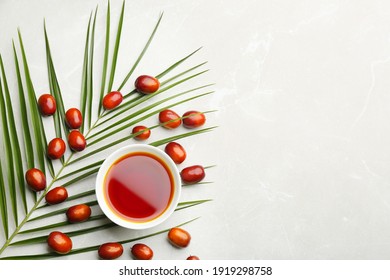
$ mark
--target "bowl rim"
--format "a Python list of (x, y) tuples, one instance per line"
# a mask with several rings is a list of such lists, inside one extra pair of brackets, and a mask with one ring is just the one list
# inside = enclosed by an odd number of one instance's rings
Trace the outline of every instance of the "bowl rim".
[[(116, 224), (123, 227), (131, 229), (147, 229), (159, 225), (171, 216), (178, 204), (181, 193), (181, 182), (179, 170), (176, 164), (165, 152), (158, 148), (147, 144), (129, 144), (131, 145), (124, 146), (111, 153), (102, 163), (98, 171), (95, 184), (95, 191), (98, 204), (106, 217)], [(174, 187), (171, 201), (168, 207), (157, 217), (149, 221), (143, 222), (136, 222), (123, 219), (116, 215), (105, 199), (104, 184), (105, 177), (110, 167), (119, 159), (126, 155), (138, 152), (143, 152), (152, 154), (162, 160), (168, 167), (172, 174)]]

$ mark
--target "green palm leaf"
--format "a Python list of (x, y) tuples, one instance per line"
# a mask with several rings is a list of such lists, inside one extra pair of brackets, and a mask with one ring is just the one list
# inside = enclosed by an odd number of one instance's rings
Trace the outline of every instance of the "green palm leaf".
[(8, 239), (9, 237), (8, 217), (8, 209), (7, 211), (8, 206), (6, 197), (6, 193), (5, 186), (3, 178), (4, 177), (3, 168), (0, 160), (0, 209), (4, 233), (5, 234), (5, 238)]
[[(131, 127), (157, 115), (160, 110), (189, 103), (198, 98), (205, 98), (214, 92), (203, 90), (213, 84), (205, 84), (197, 87), (189, 86), (190, 82), (206, 73), (208, 70), (197, 70), (205, 65), (205, 62), (191, 66), (179, 73), (175, 73), (178, 66), (192, 58), (198, 49), (176, 61), (156, 76), (160, 80), (161, 88), (155, 94), (141, 95), (134, 89), (124, 96), (124, 102), (114, 110), (104, 111), (101, 105), (104, 94), (113, 89), (125, 14), (125, 1), (123, 1), (115, 36), (114, 46), (110, 47), (110, 36), (111, 14), (109, 1), (105, 21), (105, 38), (101, 80), (98, 91), (94, 90), (94, 58), (98, 7), (90, 15), (86, 30), (80, 97), (80, 109), (84, 118), (82, 130), (88, 141), (87, 150), (80, 155), (70, 151), (62, 160), (60, 165), (55, 165), (46, 155), (48, 138), (43, 121), (37, 106), (37, 98), (30, 72), (27, 53), (24, 46), (20, 30), (18, 30), (20, 57), (14, 44), (13, 49), (19, 99), (21, 130), (22, 138), (18, 135), (14, 113), (12, 107), (5, 69), (0, 55), (0, 111), (2, 131), (10, 131), (2, 134), (6, 158), (4, 166), (0, 160), (0, 212), (5, 238), (4, 244), (0, 246), (0, 257), (4, 252), (10, 246), (24, 246), (45, 242), (49, 231), (60, 229), (72, 236), (93, 234), (116, 226), (103, 215), (97, 205), (94, 189), (91, 187), (72, 194), (67, 201), (73, 203), (85, 203), (96, 210), (87, 222), (76, 226), (63, 220), (64, 214), (68, 208), (67, 204), (54, 210), (44, 202), (45, 195), (53, 186), (60, 184), (67, 187), (79, 185), (84, 180), (96, 174), (104, 159), (92, 157), (133, 138), (138, 134), (129, 133)], [(46, 60), (49, 88), (57, 102), (57, 110), (53, 117), (53, 125), (56, 137), (66, 137), (69, 131), (65, 123), (65, 107), (50, 45), (46, 22), (44, 22), (44, 37), (46, 49)], [(24, 179), (24, 169), (38, 166), (44, 173), (47, 169), (51, 176), (45, 190), (37, 194), (26, 190)], [(119, 86), (118, 91), (122, 89), (129, 80), (149, 48), (161, 22), (163, 13), (161, 13), (142, 50)], [(212, 131), (216, 126), (211, 126), (179, 133), (172, 132), (170, 136), (152, 141), (147, 144), (157, 147), (176, 140)], [(53, 253), (16, 256), (5, 256), (0, 259), (39, 259), (57, 257), (61, 256)], [(182, 211), (209, 201), (210, 198), (190, 201), (180, 202), (175, 211)], [(128, 243), (164, 233), (170, 229), (166, 229), (119, 241), (121, 243)], [(81, 248), (74, 248), (69, 254), (78, 254), (97, 250), (98, 245)], [(38, 231), (43, 234), (37, 237), (14, 240), (17, 236), (27, 236)], [(180, 85), (191, 88), (177, 93), (172, 92)], [(25, 215), (19, 218), (17, 210), (23, 206)], [(29, 193), (33, 194), (34, 199), (31, 205), (27, 202)], [(165, 124), (155, 124), (148, 129), (158, 129)], [(99, 104), (94, 109), (93, 100), (100, 100)], [(129, 134), (119, 136), (119, 132), (128, 130)], [(19, 139), (22, 139), (24, 149), (20, 148)], [(15, 227), (10, 226), (10, 217), (14, 221)], [(161, 95), (165, 97), (151, 101)], [(7, 211), (10, 205), (13, 213)], [(205, 110), (204, 114), (214, 112)], [(77, 161), (81, 166), (75, 168)], [(181, 226), (194, 220), (177, 225)], [(112, 60), (109, 66), (109, 56)], [(164, 78), (171, 73), (171, 77)], [(108, 144), (102, 143), (105, 139)], [(28, 224), (27, 230), (23, 227)], [(2, 178), (7, 178), (7, 183)]]
[[(7, 118), (7, 114), (6, 109), (5, 100), (2, 87), (6, 92), (7, 86), (5, 80), (2, 82), (0, 78), (0, 101), (1, 125), (5, 149), (6, 159), (7, 165), (7, 169), (6, 175), (7, 175), (10, 195), (13, 215), (15, 224), (19, 223), (18, 222), (18, 214), (16, 193), (15, 174), (13, 166), (13, 155), (11, 143), (10, 134), (8, 133), (9, 129)], [(0, 57), (0, 64), (3, 65), (1, 55)], [(3, 77), (4, 80), (4, 74)]]

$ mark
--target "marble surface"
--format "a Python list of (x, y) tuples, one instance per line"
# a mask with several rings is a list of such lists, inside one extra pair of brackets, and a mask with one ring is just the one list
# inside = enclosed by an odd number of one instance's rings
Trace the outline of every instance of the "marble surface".
[[(147, 241), (155, 250), (155, 259), (182, 259), (192, 253), (203, 259), (389, 259), (390, 252), (390, 3), (384, 0), (264, 1), (253, 0), (237, 1), (169, 1), (126, 1), (126, 17), (117, 76), (122, 77), (128, 70), (128, 66), (142, 47), (160, 12), (165, 12), (158, 33), (136, 74), (149, 70), (155, 73), (199, 47), (203, 47), (186, 66), (208, 61), (204, 69), (211, 69), (193, 84), (214, 83), (215, 93), (206, 98), (192, 101), (191, 109), (218, 110), (208, 116), (208, 124), (219, 126), (213, 132), (183, 141), (189, 152), (188, 164), (217, 165), (207, 171), (207, 180), (214, 183), (184, 189), (183, 200), (211, 198), (212, 202), (178, 212), (162, 228), (196, 217), (202, 217), (185, 227), (194, 237), (189, 248), (178, 250), (169, 245), (162, 236), (155, 236)], [(46, 21), (66, 105), (78, 104), (85, 28), (91, 11), (99, 4), (97, 32), (97, 53), (102, 54), (106, 1), (0, 0), (0, 51), (7, 68), (13, 70), (12, 39), (17, 39), (17, 27), (22, 32), (29, 58), (35, 88), (38, 93), (48, 91), (43, 36), (43, 17)], [(91, 239), (88, 235), (74, 241), (83, 246), (130, 235), (127, 231), (104, 231)], [(113, 28), (117, 21), (122, 1), (111, 0)], [(96, 252), (71, 257), (82, 259), (95, 259)], [(16, 88), (15, 76), (10, 73), (11, 87)], [(130, 255), (124, 254), (121, 259), (128, 259)], [(84, 184), (94, 184), (92, 178)], [(12, 253), (25, 249), (15, 248)], [(179, 110), (190, 109), (184, 105)]]

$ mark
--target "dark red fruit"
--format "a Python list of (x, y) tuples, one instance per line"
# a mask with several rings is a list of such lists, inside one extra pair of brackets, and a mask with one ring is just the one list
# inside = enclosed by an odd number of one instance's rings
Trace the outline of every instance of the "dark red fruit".
[(74, 130), (70, 132), (68, 136), (68, 143), (70, 148), (75, 151), (82, 151), (85, 149), (86, 145), (86, 141), (84, 136), (83, 135), (83, 134), (76, 130)]
[(44, 94), (40, 96), (38, 100), (38, 104), (41, 114), (45, 116), (49, 116), (54, 114), (56, 110), (56, 103), (55, 99), (52, 95), (48, 94)]
[(135, 87), (138, 92), (145, 94), (150, 94), (156, 92), (159, 88), (160, 84), (158, 80), (154, 77), (146, 75), (142, 75), (138, 77), (135, 82)]
[(118, 91), (113, 91), (104, 96), (102, 103), (104, 109), (109, 110), (113, 109), (119, 105), (123, 100), (123, 98), (122, 94)]
[(29, 169), (25, 174), (25, 178), (28, 185), (31, 189), (37, 192), (40, 191), (44, 190), (46, 187), (46, 179), (44, 173), (40, 170), (36, 168), (31, 168), (33, 169)]
[(183, 169), (180, 174), (182, 181), (185, 183), (191, 184), (199, 182), (205, 177), (205, 173), (204, 168), (200, 165), (192, 165), (194, 166), (190, 166)]
[(171, 243), (175, 246), (183, 248), (188, 246), (191, 240), (191, 236), (188, 232), (183, 229), (175, 227), (175, 228), (170, 229), (170, 230), (168, 233), (168, 238)]
[(131, 247), (131, 252), (135, 259), (142, 260), (151, 260), (153, 257), (153, 253), (152, 249), (148, 246), (144, 244), (140, 243), (133, 245), (132, 249)]
[(80, 205), (76, 205), (72, 206), (67, 210), (66, 215), (70, 223), (76, 223), (86, 221), (91, 215), (91, 207), (85, 204), (78, 204)]
[(51, 190), (45, 195), (45, 199), (47, 203), (51, 205), (58, 204), (64, 201), (68, 198), (68, 193), (65, 187), (59, 186), (61, 187), (56, 187)]
[(77, 129), (81, 127), (83, 119), (82, 116), (81, 111), (76, 108), (71, 108), (66, 111), (65, 116), (66, 123), (70, 129)]
[(72, 241), (67, 235), (63, 233), (58, 231), (55, 231), (50, 233), (47, 239), (47, 242), (50, 248), (54, 250), (56, 252), (60, 254), (66, 254), (70, 252), (73, 246)]
[(200, 260), (200, 258), (196, 256), (190, 255), (189, 258), (188, 256), (186, 260)]
[(185, 160), (186, 156), (186, 152), (184, 148), (178, 143), (174, 142), (171, 142), (167, 144), (165, 148), (165, 152), (170, 156), (175, 163), (179, 164), (183, 162)]
[(189, 111), (183, 114), (183, 125), (187, 128), (196, 128), (201, 126), (205, 123), (206, 119), (205, 115), (202, 113), (198, 111)]
[(98, 250), (98, 254), (101, 259), (110, 260), (118, 258), (123, 254), (123, 247), (120, 243), (110, 242), (109, 243), (105, 243), (100, 246)]
[(169, 129), (173, 129), (178, 127), (180, 126), (182, 122), (180, 116), (175, 112), (171, 110), (167, 109), (162, 111), (159, 113), (159, 121), (161, 124), (166, 123), (162, 126)]
[(146, 126), (139, 125), (141, 126), (136, 126), (132, 129), (132, 133), (134, 134), (139, 133), (141, 134), (136, 135), (134, 138), (138, 140), (145, 140), (149, 138), (151, 134), (150, 128), (149, 130)]
[(48, 145), (47, 152), (48, 157), (52, 159), (57, 159), (61, 158), (64, 154), (66, 149), (66, 145), (62, 138), (55, 138), (51, 140)]

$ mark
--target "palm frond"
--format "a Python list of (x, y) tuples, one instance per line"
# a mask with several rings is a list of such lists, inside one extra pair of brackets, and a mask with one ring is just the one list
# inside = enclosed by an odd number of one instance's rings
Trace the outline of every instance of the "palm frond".
[[(124, 96), (124, 102), (114, 110), (106, 111), (101, 105), (104, 94), (112, 90), (116, 77), (116, 70), (125, 16), (125, 1), (123, 1), (116, 32), (114, 36), (113, 46), (110, 46), (111, 7), (108, 1), (105, 21), (105, 38), (101, 79), (98, 90), (94, 90), (95, 46), (95, 37), (100, 34), (96, 32), (98, 8), (91, 12), (86, 27), (80, 97), (80, 110), (84, 118), (83, 125), (80, 129), (88, 141), (87, 149), (81, 155), (71, 151), (61, 160), (61, 164), (55, 168), (52, 162), (46, 155), (48, 137), (37, 104), (37, 99), (30, 71), (27, 54), (20, 29), (18, 32), (20, 58), (13, 42), (13, 51), (19, 99), (21, 130), (22, 137), (18, 136), (16, 119), (12, 107), (5, 68), (0, 55), (0, 111), (2, 134), (5, 153), (4, 165), (0, 160), (0, 211), (5, 240), (4, 244), (0, 246), (0, 256), (10, 246), (28, 245), (46, 242), (48, 232), (54, 229), (61, 229), (71, 237), (86, 234), (92, 234), (117, 226), (98, 211), (85, 224), (74, 226), (63, 219), (68, 206), (53, 208), (44, 201), (45, 196), (56, 183), (69, 188), (96, 174), (104, 159), (92, 157), (133, 138), (138, 135), (130, 132), (131, 127), (157, 115), (160, 110), (188, 103), (198, 98), (206, 97), (214, 92), (205, 89), (213, 84), (206, 84), (194, 87), (189, 85), (194, 79), (200, 77), (209, 70), (200, 70), (207, 62), (202, 62), (178, 72), (178, 66), (190, 60), (200, 48), (176, 61), (156, 76), (160, 81), (161, 89), (151, 95), (141, 95), (134, 89)], [(65, 138), (70, 131), (65, 122), (65, 106), (50, 44), (46, 22), (44, 22), (44, 35), (49, 89), (57, 101), (57, 110), (52, 118), (56, 137)], [(45, 173), (49, 171), (51, 176), (45, 190), (39, 193), (27, 192), (24, 180), (24, 170), (37, 166)], [(163, 14), (161, 12), (144, 46), (117, 89), (122, 90), (140, 64), (151, 44), (162, 21)], [(171, 135), (167, 137), (154, 140), (148, 144), (157, 147), (172, 141), (212, 131), (217, 126), (210, 126)], [(67, 201), (81, 202), (93, 207), (98, 207), (94, 189), (90, 186), (72, 194)], [(54, 253), (17, 256), (5, 256), (0, 259), (42, 259), (62, 256)], [(209, 199), (180, 202), (175, 211), (181, 211), (211, 201)], [(125, 244), (164, 233), (170, 229), (165, 229), (118, 242)], [(69, 255), (78, 254), (96, 250), (100, 245), (72, 249)], [(25, 236), (42, 231), (42, 235), (15, 241), (15, 236)], [(34, 199), (31, 206), (27, 201), (27, 194), (33, 194)], [(180, 85), (190, 87), (177, 93), (173, 92)], [(18, 218), (18, 209), (23, 207), (25, 216)], [(167, 123), (149, 126), (149, 129), (158, 129)], [(152, 102), (149, 101), (163, 93), (163, 98)], [(127, 135), (119, 135), (119, 132), (129, 130)], [(94, 108), (94, 100), (99, 100), (99, 104)], [(193, 221), (193, 219), (176, 226), (181, 226)], [(14, 222), (15, 227), (10, 227), (10, 220)], [(202, 112), (206, 114), (214, 111), (211, 110)], [(95, 111), (98, 118), (93, 119)], [(56, 222), (51, 219), (61, 219)], [(28, 223), (28, 229), (23, 228)]]

